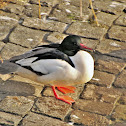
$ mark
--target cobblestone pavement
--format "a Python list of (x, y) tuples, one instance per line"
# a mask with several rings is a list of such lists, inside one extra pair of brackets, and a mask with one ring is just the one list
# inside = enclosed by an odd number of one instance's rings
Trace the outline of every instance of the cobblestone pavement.
[(38, 19), (38, 0), (13, 0), (1, 9), (0, 10), (0, 45), (1, 55), (3, 59), (7, 59), (11, 57), (25, 52), (38, 45), (56, 42), (60, 43), (66, 35), (72, 34), (80, 36), (85, 44), (86, 45), (96, 50), (92, 55), (93, 55), (95, 62), (95, 74), (91, 81), (85, 84), (77, 85), (75, 94), (69, 94), (76, 102), (72, 105), (67, 104), (59, 100), (56, 100), (50, 87), (46, 87), (25, 79), (18, 76), (12, 76), (9, 80), (4, 81), (0, 78), (0, 125), (3, 126), (69, 126), (112, 126), (126, 126), (126, 0), (93, 0), (93, 6), (97, 15), (98, 21), (100, 25), (96, 27), (91, 9), (90, 8), (88, 0), (83, 0), (83, 17), (79, 18), (79, 0), (45, 0), (47, 1), (41, 0), (42, 7), (41, 10), (42, 19)]

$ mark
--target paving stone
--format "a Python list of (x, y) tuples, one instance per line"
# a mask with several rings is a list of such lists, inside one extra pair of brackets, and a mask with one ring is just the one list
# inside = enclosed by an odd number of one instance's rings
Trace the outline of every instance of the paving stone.
[(1, 92), (5, 92), (10, 94), (11, 95), (21, 95), (26, 96), (33, 95), (35, 92), (35, 88), (31, 85), (27, 83), (19, 82), (20, 81), (7, 80), (9, 81), (4, 81), (0, 83), (0, 88), (1, 86), (0, 91)]
[[(119, 90), (117, 91), (121, 91), (119, 92), (122, 93), (122, 97), (126, 97), (126, 88), (119, 88), (115, 87)], [(126, 100), (122, 99), (122, 100), (122, 105), (124, 101), (125, 104), (125, 101)], [(120, 104), (121, 101), (119, 101), (119, 103), (120, 105), (121, 103)], [(120, 98), (121, 100), (121, 97)]]
[(125, 54), (126, 50), (125, 52), (126, 48), (126, 43), (122, 42), (119, 42), (115, 40), (106, 39), (99, 42), (101, 43), (98, 45), (96, 50), (97, 50), (103, 54), (108, 54), (112, 56), (123, 58), (126, 58)]
[(5, 12), (14, 13), (20, 15), (22, 15), (22, 13), (24, 9), (24, 7), (20, 5), (10, 3), (8, 4), (3, 8), (1, 9), (4, 10)]
[(117, 122), (113, 125), (111, 126), (126, 126), (126, 123), (124, 122)]
[(81, 97), (82, 99), (91, 100), (104, 102), (114, 104), (118, 97), (121, 96), (122, 93), (117, 89), (112, 87), (110, 88), (102, 87), (90, 84), (88, 84), (81, 94)]
[(18, 24), (18, 20), (17, 19), (6, 16), (1, 15), (3, 16), (1, 16), (0, 14), (0, 40), (2, 40), (6, 38), (6, 37), (14, 26)]
[[(53, 0), (48, 0), (44, 1), (40, 0), (41, 6), (49, 7), (52, 6), (50, 7), (54, 6), (60, 2), (62, 0), (55, 0), (51, 1)], [(30, 3), (33, 4), (39, 4), (39, 1), (37, 0), (30, 0)]]
[(114, 25), (116, 26), (111, 26), (113, 27), (109, 30), (108, 34), (109, 38), (114, 39), (121, 41), (122, 41), (126, 42), (126, 27), (118, 26)]
[(97, 44), (98, 46), (99, 41), (97, 40), (88, 39), (84, 38), (81, 38), (82, 41), (84, 45), (87, 45), (85, 46), (89, 47), (93, 49), (96, 49)]
[(105, 60), (107, 61), (99, 59), (95, 64), (95, 69), (98, 70), (105, 72), (114, 73), (112, 74), (117, 74), (123, 70), (125, 68), (126, 64), (124, 63), (116, 62), (108, 60), (109, 61)]
[(45, 20), (47, 21), (42, 21), (41, 19), (33, 18), (25, 18), (23, 24), (25, 26), (38, 29), (45, 30), (54, 31), (61, 32), (61, 34), (64, 30), (66, 28), (67, 24), (59, 22), (53, 21), (49, 21)]
[(81, 110), (75, 110), (71, 113), (70, 117), (70, 121), (74, 123), (79, 125), (94, 126), (102, 126), (100, 125), (104, 126), (107, 126), (109, 123), (109, 121), (106, 117), (92, 113), (80, 111)]
[(60, 118), (60, 119), (64, 120), (65, 116), (69, 113), (70, 109), (70, 105), (62, 101), (55, 99), (57, 98), (49, 97), (40, 97), (42, 98), (38, 98), (38, 99), (34, 105), (32, 111), (35, 112), (44, 114), (48, 115), (52, 117)]
[(114, 82), (115, 76), (112, 74), (110, 74), (108, 73), (95, 70), (94, 75), (94, 76), (90, 82), (90, 83), (99, 84), (97, 85), (104, 86), (111, 87), (112, 83)]
[(39, 97), (41, 97), (41, 91), (43, 90), (44, 84), (38, 83), (30, 80), (26, 78), (21, 77), (17, 75), (12, 76), (14, 75), (8, 77), (7, 75), (4, 75), (4, 79), (5, 77), (7, 78), (5, 82), (4, 80), (3, 82), (3, 75), (0, 75), (0, 76), (2, 79), (0, 79), (0, 83), (1, 87), (0, 92), (0, 100), (1, 100), (7, 96), (34, 96), (32, 95)]
[(11, 95), (7, 92), (8, 93), (2, 92), (0, 92), (0, 101), (4, 99), (5, 97)]
[(0, 83), (4, 82), (3, 81), (0, 77)]
[(119, 25), (126, 26), (126, 15), (121, 15), (115, 22), (115, 24)]
[(0, 74), (0, 77), (2, 81), (0, 83), (4, 83), (2, 82), (5, 81), (11, 78), (13, 75), (9, 74)]
[[(68, 2), (72, 5), (80, 7), (78, 6), (80, 6), (80, 2), (78, 2), (75, 0), (71, 0), (69, 1), (63, 0), (64, 4), (68, 5), (67, 4)], [(82, 7), (85, 7), (87, 10), (89, 6), (89, 1), (82, 0)], [(85, 9), (85, 11), (86, 11), (86, 10)]]
[(0, 112), (0, 123), (1, 125), (5, 125), (12, 126), (13, 125), (14, 126), (18, 125), (18, 124), (21, 120), (22, 118), (20, 116), (11, 114), (10, 113)]
[(5, 45), (5, 43), (1, 41), (0, 42), (0, 52), (2, 50)]
[(1, 110), (5, 112), (9, 112), (17, 114), (22, 116), (26, 115), (31, 108), (32, 108), (34, 101), (34, 97), (32, 96), (25, 97), (23, 96), (9, 96), (7, 97), (0, 102), (0, 110)]
[[(13, 13), (9, 13), (8, 11), (8, 13), (4, 11), (0, 11), (0, 16), (1, 20), (6, 20), (4, 21), (10, 20), (14, 20), (15, 18), (15, 21), (20, 19), (21, 18), (17, 15)], [(2, 16), (3, 16), (3, 17), (2, 18)]]
[(126, 118), (126, 105), (117, 105), (119, 106), (115, 106), (117, 107), (115, 108), (113, 113), (112, 114), (112, 118), (114, 118), (116, 120), (124, 120), (125, 122)]
[(18, 25), (12, 33), (9, 38), (10, 38), (10, 41), (16, 44), (18, 44), (26, 47), (30, 47), (32, 48), (36, 46), (42, 41), (44, 36), (47, 32), (41, 31), (36, 30), (28, 28)]
[(106, 28), (102, 27), (91, 26), (91, 24), (78, 22), (76, 22), (74, 23), (70, 26), (66, 32), (66, 33), (71, 34), (73, 34), (81, 36), (88, 38), (101, 39), (102, 39), (105, 34), (107, 30)]
[(95, 0), (93, 3), (93, 8), (97, 10), (97, 11), (101, 11), (116, 15), (116, 14), (120, 15), (120, 14), (123, 10), (125, 8), (125, 4), (118, 1), (116, 2), (117, 1), (107, 0), (106, 2), (98, 0)]
[(116, 57), (107, 55), (103, 55), (99, 53), (94, 55), (96, 55), (96, 60), (100, 59), (106, 61), (111, 61), (119, 63), (125, 63), (125, 59), (123, 59)]
[(121, 3), (126, 3), (126, 1), (124, 0), (113, 0)]
[[(71, 23), (77, 20), (79, 20), (88, 21), (90, 13), (91, 12), (89, 8), (88, 7), (88, 3), (87, 1), (83, 1), (83, 3), (84, 7), (82, 7), (82, 11), (83, 15), (82, 20), (80, 17), (80, 7), (75, 4), (73, 6), (72, 4), (76, 2), (74, 1), (69, 1), (71, 2), (65, 1), (63, 1), (63, 3), (58, 5), (52, 12), (51, 14), (50, 12), (49, 19), (59, 20), (58, 21), (67, 23)], [(78, 2), (77, 2), (75, 3), (80, 3)]]
[(103, 26), (106, 27), (110, 27), (115, 19), (117, 18), (117, 15), (108, 14), (106, 13), (101, 12), (97, 14), (98, 23)]
[(60, 32), (55, 32), (51, 33), (51, 34), (47, 36), (47, 41), (55, 43), (61, 43), (63, 40), (67, 35), (59, 33)]
[(8, 44), (7, 43), (1, 53), (2, 54), (2, 58), (5, 59), (9, 59), (14, 56), (19, 55), (23, 53), (24, 53), (29, 50), (28, 48), (24, 48), (18, 45), (13, 44), (9, 43)]
[[(38, 18), (39, 16), (39, 5), (32, 4), (28, 4), (24, 6), (26, 7), (25, 8), (23, 12), (25, 15), (30, 17), (34, 17)], [(43, 15), (47, 16), (50, 12), (52, 8), (50, 7), (43, 7), (42, 5), (41, 10), (40, 12), (43, 17)]]
[(126, 88), (126, 70), (125, 68), (117, 78), (114, 84), (114, 86), (124, 88)]
[(27, 5), (30, 0), (13, 0), (10, 2), (20, 5)]
[(110, 54), (110, 55), (121, 58), (122, 59), (125, 61), (126, 59), (126, 49), (122, 49), (120, 50), (112, 51)]
[(126, 89), (122, 89), (121, 91), (123, 92), (123, 96), (126, 96)]
[(112, 104), (101, 102), (89, 100), (86, 100), (78, 99), (74, 105), (73, 106), (74, 109), (78, 109), (84, 111), (93, 113), (97, 114), (106, 115), (110, 115), (113, 109), (113, 104)]
[(56, 119), (48, 117), (49, 116), (45, 116), (37, 114), (30, 112), (23, 120), (21, 126), (71, 126), (66, 123)]
[(118, 103), (124, 105), (126, 105), (126, 97), (125, 96), (121, 96), (117, 102)]

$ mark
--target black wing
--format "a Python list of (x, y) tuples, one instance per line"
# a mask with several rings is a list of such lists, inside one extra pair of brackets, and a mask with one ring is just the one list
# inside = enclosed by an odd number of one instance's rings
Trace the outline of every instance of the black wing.
[(17, 64), (27, 69), (28, 69), (33, 72), (37, 74), (38, 75), (42, 75), (44, 74), (37, 71), (34, 71), (28, 64), (28, 66), (26, 65), (24, 66), (20, 64), (18, 64), (18, 60), (19, 61), (23, 59), (33, 58), (36, 57), (32, 62), (32, 63), (40, 60), (49, 59), (59, 59), (63, 60), (67, 62), (73, 67), (75, 67), (73, 63), (69, 57), (70, 56), (68, 56), (62, 52), (57, 49), (57, 47), (55, 48), (53, 44), (53, 46), (51, 45), (42, 45), (44, 46), (40, 46), (36, 48), (35, 48), (32, 50), (22, 55), (18, 56), (16, 56), (10, 59), (9, 61)]
[(43, 54), (47, 52), (49, 52), (55, 49), (56, 48), (58, 48), (60, 44), (50, 44), (48, 45), (43, 45), (36, 47), (29, 51), (21, 55), (15, 56), (9, 59), (11, 60), (8, 61), (12, 62), (16, 62), (14, 61), (21, 60), (22, 59), (31, 57), (38, 54)]
[[(60, 59), (64, 60), (69, 63), (72, 67), (75, 67), (73, 63), (69, 57), (70, 56), (68, 56), (62, 52), (56, 49), (52, 50), (51, 50), (42, 54), (41, 53), (39, 54), (34, 55), (34, 57), (39, 57), (37, 59), (32, 62), (35, 62), (39, 60), (46, 59)], [(30, 56), (30, 58), (31, 58), (31, 57)]]

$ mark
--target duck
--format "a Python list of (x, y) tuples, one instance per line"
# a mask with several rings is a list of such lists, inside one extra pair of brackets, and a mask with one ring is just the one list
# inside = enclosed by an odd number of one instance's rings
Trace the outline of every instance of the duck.
[(64, 38), (61, 44), (55, 43), (44, 45), (43, 45), (36, 47), (29, 51), (23, 54), (16, 56), (13, 57), (0, 63), (0, 74), (8, 74), (15, 73), (20, 76), (31, 80), (37, 82), (41, 84), (50, 85), (52, 88), (54, 95), (57, 99), (61, 100), (69, 104), (71, 104), (75, 102), (71, 97), (65, 95), (63, 96), (59, 96), (56, 91), (57, 88), (60, 91), (65, 94), (68, 93), (74, 93), (75, 89), (74, 85), (81, 84), (89, 82), (92, 78), (94, 73), (94, 62), (93, 58), (89, 52), (86, 51), (88, 50), (92, 50), (94, 49), (88, 47), (83, 44), (80, 37), (76, 35), (68, 35), (68, 36)]

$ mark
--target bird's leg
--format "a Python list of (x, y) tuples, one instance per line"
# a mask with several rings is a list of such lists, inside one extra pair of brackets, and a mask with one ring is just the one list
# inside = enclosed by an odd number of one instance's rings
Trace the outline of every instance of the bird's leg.
[(68, 93), (75, 93), (75, 91), (74, 91), (76, 88), (72, 86), (67, 86), (63, 87), (57, 87), (58, 90), (65, 94)]
[(69, 104), (73, 104), (71, 103), (75, 102), (71, 97), (67, 96), (58, 96), (57, 92), (56, 94), (55, 86), (52, 86), (52, 89), (56, 98), (65, 102)]

